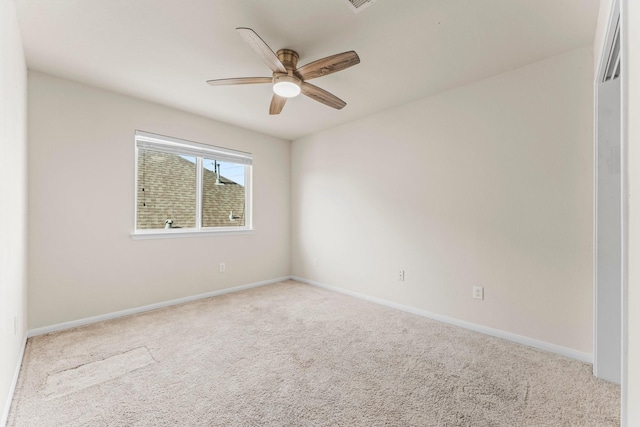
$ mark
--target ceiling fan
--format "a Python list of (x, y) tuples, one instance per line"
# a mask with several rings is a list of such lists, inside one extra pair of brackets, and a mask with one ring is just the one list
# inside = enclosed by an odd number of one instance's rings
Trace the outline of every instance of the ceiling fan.
[(248, 77), (208, 80), (207, 83), (211, 86), (245, 84), (273, 84), (274, 94), (272, 98), (268, 114), (275, 115), (281, 112), (288, 98), (297, 96), (301, 93), (332, 108), (341, 109), (346, 105), (344, 101), (329, 92), (307, 82), (307, 80), (327, 75), (343, 70), (359, 63), (360, 59), (355, 51), (344, 52), (326, 57), (297, 68), (298, 53), (289, 49), (281, 49), (274, 53), (271, 49), (260, 37), (256, 32), (249, 28), (235, 28), (245, 41), (261, 58), (273, 72), (272, 77)]

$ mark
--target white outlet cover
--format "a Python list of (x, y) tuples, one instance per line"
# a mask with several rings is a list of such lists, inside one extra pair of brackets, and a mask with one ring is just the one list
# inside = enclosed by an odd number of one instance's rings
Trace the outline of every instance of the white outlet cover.
[(473, 298), (476, 299), (483, 300), (484, 298), (484, 288), (480, 286), (473, 286)]

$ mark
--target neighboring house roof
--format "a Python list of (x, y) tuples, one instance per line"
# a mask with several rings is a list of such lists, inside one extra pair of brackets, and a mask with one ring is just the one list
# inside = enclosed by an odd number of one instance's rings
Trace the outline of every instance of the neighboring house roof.
[[(149, 150), (139, 150), (138, 173), (137, 229), (157, 229), (165, 227), (165, 221), (171, 218), (173, 227), (190, 228), (195, 227), (196, 189), (196, 164), (177, 155)], [(207, 169), (203, 169), (202, 227), (243, 226), (245, 217), (245, 187), (231, 180), (221, 176), (219, 180), (223, 185), (216, 185), (216, 173)], [(230, 220), (231, 211), (236, 219)]]

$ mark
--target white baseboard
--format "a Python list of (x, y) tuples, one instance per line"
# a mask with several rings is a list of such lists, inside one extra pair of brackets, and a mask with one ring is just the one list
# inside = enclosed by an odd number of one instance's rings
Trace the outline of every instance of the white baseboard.
[(472, 323), (430, 312), (413, 307), (351, 291), (342, 288), (295, 276), (287, 276), (279, 278), (249, 284), (158, 303), (67, 322), (29, 330), (27, 336), (30, 337), (68, 329), (89, 324), (131, 315), (215, 296), (271, 284), (291, 279), (314, 286), (341, 293), (389, 307), (482, 333), (557, 354), (588, 363), (594, 363), (592, 354), (581, 352), (576, 350), (524, 336)]
[(26, 335), (22, 341), (22, 345), (12, 380), (11, 384), (0, 419), (0, 426), (5, 426), (7, 425), (9, 413), (11, 406), (18, 379), (26, 346), (27, 339)]
[(461, 327), (495, 337), (500, 338), (528, 346), (588, 363), (593, 363), (593, 358), (592, 354), (581, 352), (576, 350), (508, 332), (441, 315), (390, 301), (351, 291), (338, 287), (295, 276), (292, 276), (291, 279), (314, 286), (341, 293), (361, 299), (439, 321)]
[(285, 277), (277, 278), (263, 281), (205, 293), (162, 302), (109, 313), (52, 325), (29, 330), (27, 336), (31, 337), (64, 330), (89, 324), (136, 314), (180, 304), (211, 297), (267, 285), (291, 279), (289, 275)]

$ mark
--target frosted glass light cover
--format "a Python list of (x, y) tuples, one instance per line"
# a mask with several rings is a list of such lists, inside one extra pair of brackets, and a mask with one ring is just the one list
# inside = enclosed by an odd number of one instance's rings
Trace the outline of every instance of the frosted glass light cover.
[(291, 98), (299, 95), (301, 91), (300, 86), (299, 80), (291, 76), (283, 75), (275, 78), (274, 83), (273, 89), (274, 93), (282, 97)]

